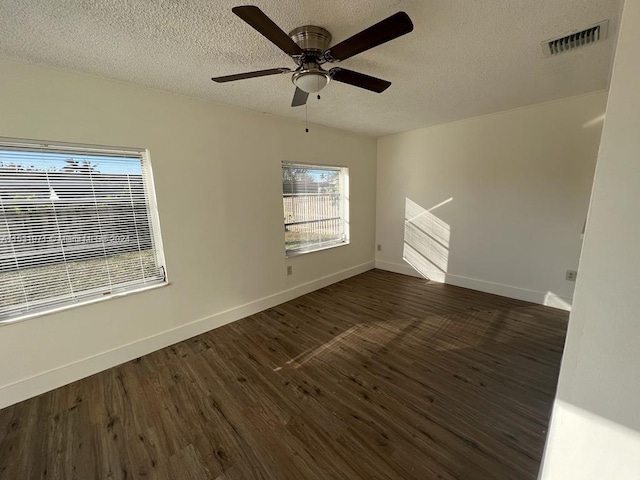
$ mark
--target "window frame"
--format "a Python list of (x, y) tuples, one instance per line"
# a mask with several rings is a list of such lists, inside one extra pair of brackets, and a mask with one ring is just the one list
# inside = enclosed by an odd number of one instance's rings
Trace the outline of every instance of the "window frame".
[[(286, 237), (284, 247), (285, 258), (291, 258), (306, 254), (335, 248), (345, 246), (350, 244), (350, 224), (349, 171), (349, 167), (342, 165), (311, 163), (292, 161), (282, 161), (281, 166), (281, 171), (287, 167), (296, 167), (321, 170), (330, 170), (339, 172), (339, 197), (340, 227), (342, 239), (329, 242), (325, 242), (312, 247), (306, 247), (291, 249), (287, 249)], [(285, 193), (282, 190), (282, 196), (284, 200)], [(283, 219), (285, 214), (283, 201)], [(287, 224), (285, 220), (284, 225), (286, 229)]]
[(0, 318), (0, 327), (37, 317), (48, 315), (87, 305), (163, 287), (169, 285), (157, 201), (154, 179), (149, 150), (144, 148), (98, 145), (6, 137), (0, 137), (0, 150), (9, 150), (40, 153), (46, 152), (82, 155), (136, 157), (140, 159), (142, 170), (142, 180), (145, 191), (147, 215), (153, 241), (153, 252), (156, 263), (162, 270), (163, 279), (146, 285), (120, 286), (109, 293), (92, 296), (88, 295), (79, 299), (46, 306), (5, 318)]

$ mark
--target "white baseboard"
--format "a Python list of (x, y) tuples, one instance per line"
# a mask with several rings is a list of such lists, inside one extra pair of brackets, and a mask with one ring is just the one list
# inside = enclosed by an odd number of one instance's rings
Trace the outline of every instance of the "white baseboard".
[(66, 365), (60, 366), (28, 378), (0, 387), (0, 408), (3, 408), (113, 367), (163, 348), (188, 339), (221, 326), (273, 307), (316, 290), (365, 272), (374, 268), (374, 262), (370, 261), (295, 287), (177, 327), (83, 359)]
[[(521, 300), (570, 311), (572, 303), (572, 298), (563, 297), (550, 292), (539, 291), (501, 284), (467, 277), (456, 275), (446, 274), (446, 278), (445, 283), (475, 290)], [(421, 277), (411, 266), (389, 262), (376, 260), (375, 264), (376, 268), (402, 274)]]
[(512, 286), (481, 280), (455, 275), (446, 274), (446, 283), (449, 284), (484, 292), (521, 300), (570, 311), (572, 303), (572, 298), (562, 297), (551, 292), (546, 292)]
[(391, 262), (376, 260), (375, 263), (375, 268), (383, 270), (415, 277), (424, 278), (423, 276), (418, 273), (415, 269), (408, 265), (404, 264), (399, 264)]

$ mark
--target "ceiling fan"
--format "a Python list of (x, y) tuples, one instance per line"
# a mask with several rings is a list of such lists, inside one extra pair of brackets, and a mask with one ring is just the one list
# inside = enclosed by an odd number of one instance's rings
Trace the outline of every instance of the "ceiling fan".
[(234, 13), (291, 57), (298, 66), (294, 69), (284, 67), (211, 78), (218, 83), (222, 83), (251, 78), (288, 73), (293, 73), (292, 80), (296, 87), (291, 107), (305, 105), (309, 94), (318, 92), (332, 80), (351, 85), (378, 93), (382, 92), (390, 86), (391, 82), (340, 67), (336, 67), (324, 71), (322, 64), (339, 62), (413, 31), (413, 25), (408, 15), (404, 12), (399, 12), (331, 47), (331, 34), (323, 28), (311, 25), (302, 26), (294, 29), (288, 35), (282, 30), (263, 12), (257, 6), (239, 6), (232, 9)]

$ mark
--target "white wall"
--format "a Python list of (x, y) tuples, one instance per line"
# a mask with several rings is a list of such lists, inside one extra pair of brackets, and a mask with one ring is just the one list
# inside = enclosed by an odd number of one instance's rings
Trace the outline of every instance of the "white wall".
[[(446, 264), (446, 282), (476, 289), (564, 308), (570, 307), (574, 283), (565, 280), (566, 269), (577, 269), (581, 244), (580, 235), (585, 221), (606, 101), (606, 92), (601, 92), (536, 106), (388, 136), (378, 139), (378, 160), (376, 242), (382, 246), (382, 252), (376, 252), (376, 267), (407, 273), (414, 271), (403, 262), (405, 207), (406, 198), (427, 210), (451, 198), (449, 202), (431, 211), (425, 228), (438, 219), (450, 227), (449, 250), (426, 237), (422, 243), (426, 257), (436, 257), (436, 265)], [(428, 277), (438, 280), (438, 270), (434, 266)], [(448, 254), (448, 263), (441, 257)]]
[(541, 478), (545, 480), (640, 480), (640, 140), (640, 66), (638, 51), (640, 44), (640, 0), (627, 0), (624, 9), (600, 151), (598, 159), (580, 270), (562, 365), (557, 395)]
[[(0, 136), (149, 148), (152, 161), (170, 286), (0, 327), (0, 403), (1, 407), (223, 324), (345, 277), (372, 268), (375, 221), (376, 144), (373, 139), (315, 126), (306, 135), (302, 124), (273, 117), (220, 106), (85, 75), (0, 59)], [(329, 162), (350, 167), (351, 245), (285, 260), (280, 165), (280, 161)], [(294, 275), (286, 277), (286, 265), (293, 265)]]

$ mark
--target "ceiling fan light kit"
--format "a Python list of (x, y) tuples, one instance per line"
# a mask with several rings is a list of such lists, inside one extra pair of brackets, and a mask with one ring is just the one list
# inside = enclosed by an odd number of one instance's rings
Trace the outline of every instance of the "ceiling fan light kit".
[(292, 77), (292, 81), (296, 87), (307, 93), (316, 93), (323, 89), (330, 81), (330, 75), (328, 72), (317, 69), (305, 69), (307, 70), (295, 71)]
[(292, 72), (292, 81), (296, 87), (291, 107), (305, 105), (309, 94), (319, 92), (332, 80), (361, 88), (378, 93), (382, 92), (390, 86), (391, 82), (339, 67), (324, 70), (321, 66), (327, 63), (337, 63), (413, 31), (413, 25), (408, 15), (404, 12), (399, 12), (331, 47), (331, 34), (322, 27), (310, 25), (295, 28), (288, 35), (256, 6), (238, 6), (231, 11), (292, 58), (297, 66), (294, 70), (284, 67), (212, 78), (217, 84), (244, 79)]

